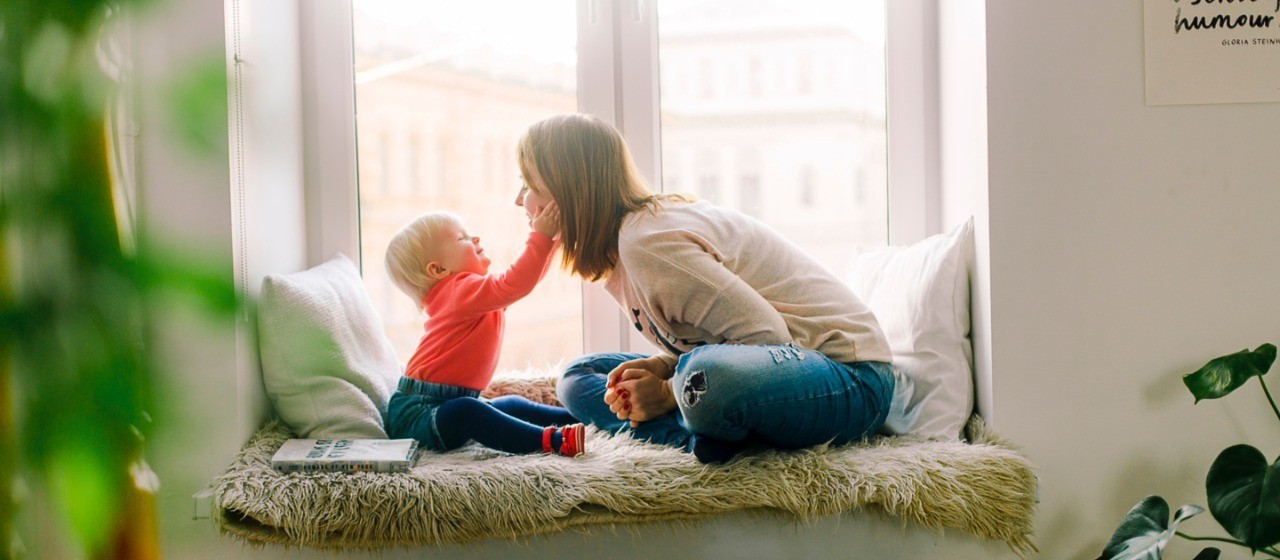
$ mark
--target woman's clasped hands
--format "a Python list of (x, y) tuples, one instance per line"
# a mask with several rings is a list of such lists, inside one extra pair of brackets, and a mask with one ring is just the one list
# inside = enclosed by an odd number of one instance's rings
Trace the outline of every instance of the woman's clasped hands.
[(630, 420), (632, 427), (637, 427), (640, 423), (660, 416), (677, 408), (669, 381), (674, 367), (659, 356), (655, 356), (623, 362), (608, 374), (604, 400), (614, 414), (621, 420)]

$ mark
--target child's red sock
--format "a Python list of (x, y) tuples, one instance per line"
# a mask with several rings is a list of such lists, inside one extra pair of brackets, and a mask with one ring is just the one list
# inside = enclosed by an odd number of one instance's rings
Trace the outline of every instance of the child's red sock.
[(553, 426), (544, 428), (542, 435), (542, 449), (544, 453), (552, 454), (561, 446), (562, 437), (557, 428)]

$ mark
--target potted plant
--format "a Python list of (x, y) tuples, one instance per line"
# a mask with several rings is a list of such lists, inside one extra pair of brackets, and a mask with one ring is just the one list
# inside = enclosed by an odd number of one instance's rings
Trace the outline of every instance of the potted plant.
[[(1280, 458), (1270, 463), (1262, 452), (1251, 446), (1242, 444), (1229, 447), (1221, 452), (1210, 467), (1205, 480), (1209, 511), (1231, 537), (1197, 537), (1178, 532), (1179, 523), (1204, 511), (1199, 505), (1183, 505), (1170, 520), (1168, 503), (1159, 496), (1148, 496), (1129, 511), (1107, 544), (1099, 560), (1159, 559), (1167, 543), (1175, 536), (1194, 541), (1215, 541), (1248, 548), (1255, 554), (1280, 559)], [(1246, 350), (1213, 359), (1197, 371), (1183, 376), (1184, 383), (1198, 402), (1205, 399), (1216, 399), (1226, 396), (1256, 377), (1272, 409), (1280, 421), (1280, 411), (1263, 378), (1276, 359), (1276, 345), (1264, 344), (1252, 351)], [(1207, 560), (1218, 558), (1220, 549), (1209, 547), (1202, 550), (1194, 559)]]
[[(99, 39), (108, 16), (119, 11), (126, 0), (82, 0), (74, 3), (44, 0), (5, 0), (0, 3), (0, 195), (0, 559), (25, 555), (17, 536), (19, 511), (42, 510), (57, 520), (59, 543), (87, 558), (153, 558), (159, 555), (154, 514), (154, 476), (142, 460), (156, 402), (156, 366), (151, 356), (148, 317), (153, 307), (173, 302), (161, 298), (175, 289), (192, 295), (227, 316), (240, 306), (231, 280), (136, 236), (126, 227), (130, 209), (117, 204), (118, 182), (109, 164), (107, 107), (115, 99), (116, 85), (102, 70)], [(25, 508), (22, 500), (40, 500), (50, 507)]]

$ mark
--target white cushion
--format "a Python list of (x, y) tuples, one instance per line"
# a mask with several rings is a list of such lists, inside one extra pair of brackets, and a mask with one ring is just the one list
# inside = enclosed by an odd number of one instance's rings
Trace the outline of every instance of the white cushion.
[(395, 353), (370, 302), (355, 265), (345, 256), (339, 255), (325, 263), (302, 272), (268, 276), (264, 279), (258, 313), (258, 334), (265, 389), (278, 415), (300, 438), (386, 438), (384, 423), (388, 401), (401, 372)]
[(971, 219), (950, 232), (933, 236), (912, 245), (867, 251), (856, 255), (847, 272), (846, 282), (876, 315), (892, 350), (894, 367), (914, 381), (915, 388), (903, 414), (886, 423), (885, 432), (895, 434), (911, 434), (949, 440), (959, 439), (974, 406), (970, 317), (969, 263), (972, 255), (973, 223)]

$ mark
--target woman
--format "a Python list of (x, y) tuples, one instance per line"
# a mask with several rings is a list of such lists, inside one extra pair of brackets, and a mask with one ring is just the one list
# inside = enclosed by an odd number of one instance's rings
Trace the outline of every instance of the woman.
[(768, 227), (740, 213), (683, 197), (652, 194), (639, 176), (624, 140), (614, 127), (590, 115), (567, 114), (533, 124), (519, 142), (518, 159), (526, 184), (515, 202), (533, 216), (553, 200), (561, 210), (563, 260), (566, 267), (584, 280), (601, 281), (634, 325), (663, 352), (652, 356), (614, 353), (589, 355), (570, 363), (556, 389), (562, 403), (576, 418), (611, 432), (631, 429), (633, 437), (690, 450), (704, 463), (721, 463), (755, 443), (789, 450), (824, 443), (843, 444), (875, 433), (886, 420), (895, 388), (889, 346), (871, 311), (835, 276)]

